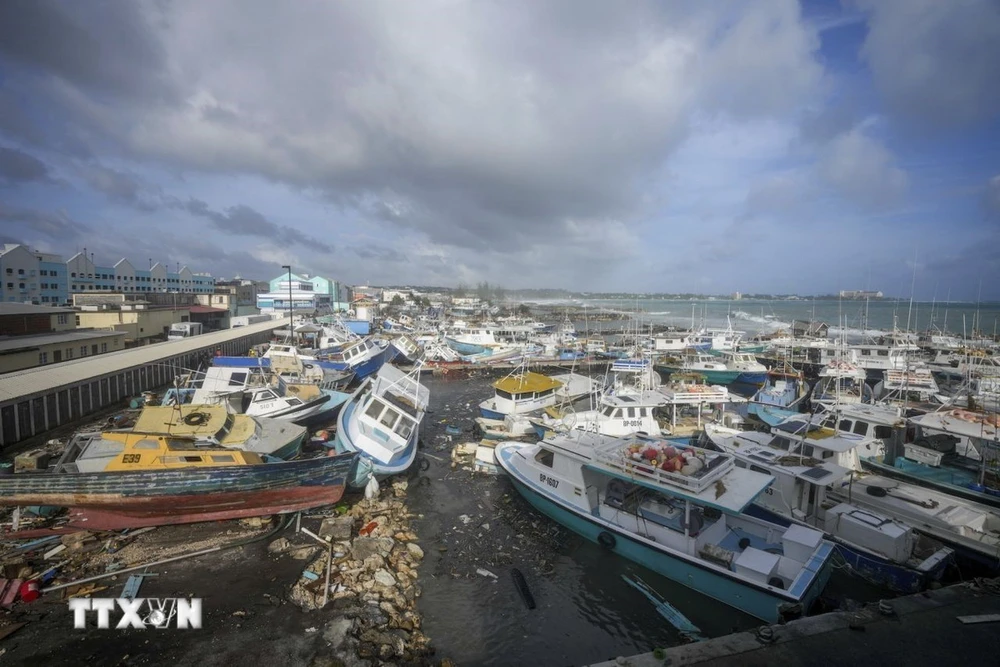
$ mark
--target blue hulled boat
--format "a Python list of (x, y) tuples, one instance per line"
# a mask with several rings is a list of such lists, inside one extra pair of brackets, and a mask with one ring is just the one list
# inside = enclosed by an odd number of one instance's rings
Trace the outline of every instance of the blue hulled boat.
[(416, 455), (420, 424), (429, 399), (429, 391), (419, 383), (419, 366), (407, 374), (390, 365), (384, 365), (375, 376), (364, 381), (340, 412), (336, 437), (333, 445), (338, 452), (360, 452), (366, 469), (355, 483), (362, 484), (367, 481), (367, 471), (379, 476), (387, 476), (404, 472), (413, 462)]
[(736, 467), (733, 456), (641, 436), (618, 438), (582, 432), (549, 437), (536, 444), (504, 443), (496, 447), (496, 458), (521, 494), (539, 511), (584, 537), (669, 578), (768, 622), (805, 613), (824, 587), (830, 573), (833, 545), (814, 529), (798, 525), (785, 527), (743, 514), (743, 510), (771, 484), (771, 476)]

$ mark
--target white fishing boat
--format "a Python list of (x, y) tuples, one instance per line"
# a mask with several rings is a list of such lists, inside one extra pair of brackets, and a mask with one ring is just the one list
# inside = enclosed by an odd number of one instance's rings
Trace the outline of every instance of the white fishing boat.
[(826, 364), (820, 371), (818, 379), (812, 390), (810, 398), (814, 404), (830, 405), (838, 403), (871, 403), (874, 398), (872, 390), (866, 383), (867, 375), (863, 368), (842, 359), (836, 359)]
[[(770, 441), (771, 445), (790, 452), (794, 454), (791, 435), (809, 433), (810, 443), (801, 448), (802, 455), (837, 464), (855, 472), (847, 481), (829, 488), (829, 495), (832, 499), (852, 504), (898, 520), (955, 548), (959, 556), (994, 568), (1000, 566), (1000, 516), (997, 509), (971, 500), (870, 471), (861, 465), (884, 449), (884, 441), (877, 436), (888, 438), (893, 427), (885, 425), (876, 426), (871, 418), (859, 419), (858, 413), (877, 411), (880, 406), (858, 405), (844, 405), (841, 412), (816, 415), (797, 415), (772, 428), (773, 434), (784, 437), (785, 441)], [(759, 444), (768, 444), (762, 439), (758, 439)]]
[(719, 358), (693, 348), (688, 348), (680, 357), (667, 356), (661, 357), (654, 367), (658, 371), (666, 382), (673, 373), (698, 373), (703, 375), (710, 384), (727, 385), (736, 381), (740, 374), (739, 370), (732, 370)]
[(664, 398), (659, 411), (664, 417), (663, 429), (674, 435), (689, 435), (699, 432), (707, 420), (732, 420), (736, 416), (726, 411), (726, 406), (746, 404), (747, 399), (729, 391), (726, 386), (707, 384), (699, 373), (672, 374), (671, 381), (660, 386), (656, 391)]
[(583, 432), (550, 437), (537, 444), (503, 443), (496, 448), (497, 462), (509, 475), (516, 489), (539, 511), (582, 536), (686, 586), (770, 623), (806, 612), (828, 581), (833, 546), (819, 531), (800, 525), (786, 527), (742, 514), (746, 507), (770, 485), (772, 476), (737, 468), (733, 456), (688, 446), (675, 446), (658, 439), (635, 437), (623, 439)]
[[(188, 387), (175, 387), (180, 403), (225, 405), (232, 413), (288, 420), (298, 424), (306, 424), (326, 419), (332, 422), (337, 411), (350, 395), (344, 392), (323, 388), (315, 384), (291, 384), (272, 371), (256, 367), (247, 368), (211, 366), (190, 382)], [(163, 401), (168, 404), (171, 394), (169, 390)]]
[(408, 374), (390, 365), (383, 365), (374, 376), (365, 380), (340, 412), (334, 446), (339, 453), (359, 451), (365, 464), (355, 482), (364, 482), (371, 471), (378, 476), (388, 476), (403, 472), (412, 464), (416, 456), (419, 428), (429, 400), (429, 390), (420, 384), (420, 365)]
[(563, 432), (575, 429), (617, 437), (621, 437), (640, 432), (653, 435), (661, 435), (661, 428), (656, 415), (657, 408), (665, 403), (665, 397), (658, 392), (649, 390), (638, 393), (605, 393), (600, 396), (598, 407), (594, 409), (558, 411), (554, 408), (550, 408), (538, 416), (529, 418), (536, 435), (542, 437), (551, 432)]
[(748, 513), (777, 522), (805, 525), (824, 531), (837, 545), (838, 550), (852, 570), (867, 580), (900, 593), (914, 593), (925, 589), (931, 582), (939, 580), (950, 563), (953, 551), (936, 540), (915, 531), (912, 526), (898, 519), (829, 498), (829, 491), (849, 482), (851, 471), (829, 460), (822, 460), (823, 452), (812, 439), (816, 433), (792, 433), (780, 429), (773, 434), (742, 432), (709, 423), (705, 428), (705, 435), (713, 445), (737, 458), (737, 466), (774, 475), (775, 483), (755, 501)]
[(483, 401), (479, 405), (481, 416), (489, 419), (502, 420), (509, 414), (525, 414), (538, 411), (555, 404), (557, 400), (556, 390), (563, 385), (558, 380), (541, 374), (525, 370), (523, 366), (493, 383), (494, 396)]

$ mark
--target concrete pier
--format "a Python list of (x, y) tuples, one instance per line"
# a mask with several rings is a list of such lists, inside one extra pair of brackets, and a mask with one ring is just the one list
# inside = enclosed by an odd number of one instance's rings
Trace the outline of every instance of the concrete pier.
[(238, 328), (205, 334), (178, 341), (171, 341), (17, 371), (0, 376), (0, 449), (94, 413), (115, 403), (169, 383), (184, 370), (197, 368), (202, 359), (218, 350), (227, 355), (245, 354), (251, 346), (270, 341), (273, 330), (285, 324), (281, 319)]
[(666, 649), (659, 655), (651, 653), (612, 660), (592, 667), (654, 667), (692, 665), (711, 667), (727, 665), (848, 665), (855, 667), (895, 665), (965, 665), (996, 664), (1000, 655), (1000, 620), (974, 619), (982, 622), (962, 622), (961, 618), (1000, 614), (1000, 578), (961, 584), (869, 605), (859, 611), (829, 613), (780, 625), (764, 626), (756, 630)]

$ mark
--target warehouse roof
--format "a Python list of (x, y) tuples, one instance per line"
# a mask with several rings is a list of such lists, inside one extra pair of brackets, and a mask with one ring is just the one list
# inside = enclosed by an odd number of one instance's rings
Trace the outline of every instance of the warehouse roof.
[(121, 332), (113, 330), (104, 330), (87, 329), (83, 330), (72, 330), (42, 334), (0, 337), (0, 353), (26, 349), (32, 349), (44, 345), (64, 343), (70, 343), (99, 338), (104, 338), (116, 335), (125, 336), (125, 332)]
[(273, 320), (242, 327), (119, 351), (66, 361), (0, 375), (0, 403), (53, 390), (62, 386), (75, 384), (137, 366), (154, 363), (160, 360), (214, 346), (249, 335), (273, 330), (282, 323)]
[(0, 316), (5, 315), (27, 315), (50, 314), (58, 314), (75, 312), (73, 308), (65, 307), (61, 307), (23, 303), (0, 302)]

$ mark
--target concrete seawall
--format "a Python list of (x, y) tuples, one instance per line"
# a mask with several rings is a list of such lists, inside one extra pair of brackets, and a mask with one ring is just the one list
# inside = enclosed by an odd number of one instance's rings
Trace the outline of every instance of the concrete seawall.
[[(849, 665), (853, 667), (897, 665), (964, 665), (997, 664), (1000, 659), (1000, 578), (961, 584), (869, 605), (858, 611), (838, 611), (794, 621), (784, 625), (762, 626), (755, 631), (744, 632), (649, 653), (604, 662), (592, 667), (653, 667), (691, 665), (707, 666), (738, 665)], [(990, 615), (999, 615), (993, 622), (963, 623), (959, 617)]]

